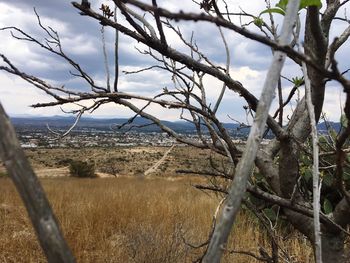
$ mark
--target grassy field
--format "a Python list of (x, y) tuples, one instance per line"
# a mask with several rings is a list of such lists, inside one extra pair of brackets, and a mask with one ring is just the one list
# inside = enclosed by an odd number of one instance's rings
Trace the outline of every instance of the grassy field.
[[(191, 248), (187, 243), (196, 245), (205, 241), (210, 229), (212, 217), (219, 199), (213, 195), (208, 195), (193, 188), (191, 182), (200, 180), (194, 177), (163, 178), (118, 177), (120, 178), (92, 179), (58, 178), (45, 178), (41, 180), (63, 229), (65, 235), (79, 263), (128, 262), (162, 263), (171, 262), (191, 262), (200, 256), (203, 250)], [(9, 178), (0, 178), (0, 262), (46, 262), (21, 202)], [(255, 218), (246, 212), (242, 212), (239, 217), (230, 240), (228, 248), (258, 253), (259, 245), (269, 250), (269, 243), (266, 234)], [(310, 262), (312, 258), (311, 249), (305, 240), (292, 232), (285, 241), (281, 240), (286, 231), (281, 230), (280, 244), (290, 253), (294, 262)], [(251, 257), (244, 255), (226, 253), (224, 262), (258, 262)]]

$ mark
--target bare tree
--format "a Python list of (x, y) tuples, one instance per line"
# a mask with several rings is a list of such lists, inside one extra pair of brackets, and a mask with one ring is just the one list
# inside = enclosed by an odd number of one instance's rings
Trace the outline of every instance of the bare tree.
[[(268, 0), (266, 9), (259, 14), (235, 13), (230, 11), (232, 7), (227, 1), (204, 0), (197, 3), (199, 12), (193, 13), (182, 11), (176, 12), (160, 7), (156, 0), (152, 0), (152, 4), (136, 0), (114, 0), (114, 13), (109, 9), (93, 10), (89, 4), (73, 2), (73, 6), (86, 16), (99, 22), (105, 30), (110, 28), (145, 45), (145, 50), (138, 50), (141, 54), (152, 57), (155, 63), (141, 70), (125, 73), (132, 74), (154, 70), (163, 70), (169, 73), (173, 82), (173, 88), (165, 87), (152, 97), (125, 92), (117, 86), (118, 70), (115, 71), (114, 92), (110, 90), (110, 72), (107, 65), (107, 83), (100, 87), (80, 64), (72, 59), (64, 51), (58, 33), (51, 28), (43, 26), (38, 15), (39, 24), (49, 41), (43, 42), (16, 27), (6, 27), (1, 30), (11, 30), (13, 37), (38, 45), (53, 55), (61, 57), (76, 70), (72, 73), (86, 82), (86, 90), (82, 93), (66, 87), (56, 86), (24, 72), (2, 54), (3, 64), (0, 69), (20, 77), (51, 96), (53, 100), (47, 103), (39, 102), (32, 107), (45, 107), (90, 101), (90, 106), (81, 106), (76, 112), (78, 120), (85, 111), (92, 111), (106, 103), (113, 103), (127, 107), (136, 114), (130, 121), (137, 116), (147, 118), (180, 142), (202, 149), (210, 149), (226, 157), (228, 161), (225, 169), (210, 171), (191, 171), (220, 178), (228, 182), (229, 187), (225, 188), (220, 185), (197, 186), (202, 189), (217, 191), (227, 195), (215, 219), (213, 230), (209, 236), (205, 255), (200, 259), (204, 262), (219, 262), (224, 253), (234, 253), (234, 248), (226, 247), (228, 237), (242, 201), (259, 216), (261, 212), (248, 195), (262, 200), (267, 207), (277, 204), (289, 223), (308, 238), (315, 248), (317, 262), (346, 262), (345, 240), (348, 235), (347, 229), (350, 222), (350, 188), (347, 140), (350, 133), (350, 82), (345, 76), (346, 69), (340, 69), (335, 59), (338, 49), (346, 43), (350, 33), (349, 27), (333, 41), (329, 41), (333, 20), (349, 23), (346, 17), (337, 17), (338, 12), (348, 1), (326, 0), (321, 12), (321, 1), (301, 0), (281, 1), (273, 8)], [(230, 56), (226, 34), (238, 34), (270, 48), (273, 55), (272, 61), (262, 89), (260, 100), (252, 94), (251, 87), (246, 87), (230, 76)], [(237, 92), (248, 105), (245, 109), (255, 117), (245, 149), (235, 143), (216, 112), (225, 93)], [(330, 80), (336, 81), (343, 89), (346, 99), (343, 118), (344, 125), (338, 134), (330, 127), (329, 134), (322, 135), (317, 143), (316, 124), (320, 121), (325, 100), (325, 91)], [(210, 59), (197, 45), (192, 35), (187, 37), (175, 23), (179, 21), (186, 23), (209, 23), (218, 27), (218, 36), (226, 50), (226, 67)], [(177, 133), (147, 111), (150, 105), (156, 105), (181, 111), (180, 118), (193, 124), (196, 128), (199, 140), (194, 140)], [(282, 89), (284, 84), (281, 73), (285, 56), (301, 68), (304, 76), (290, 80), (294, 86), (287, 98), (283, 97)], [(208, 87), (204, 80), (204, 76), (211, 76), (222, 82), (219, 92), (220, 96), (213, 105), (207, 98)], [(291, 117), (287, 119), (284, 112), (300, 86), (305, 84), (308, 95), (298, 100)], [(271, 256), (263, 249), (259, 258), (268, 262), (278, 262), (278, 244), (271, 231), (272, 246)], [(188, 54), (173, 48), (167, 36), (168, 31), (173, 31), (188, 49)], [(278, 94), (278, 108), (275, 114), (268, 115), (276, 87)], [(274, 139), (263, 145), (259, 143), (268, 129), (273, 133)], [(313, 162), (315, 169), (314, 185), (308, 181), (310, 169)], [(284, 21), (280, 31), (275, 20), (275, 14), (284, 16)], [(317, 176), (318, 165), (327, 179), (320, 182)], [(319, 197), (312, 193), (313, 186), (323, 186)], [(243, 18), (248, 23), (238, 25), (232, 22), (235, 17)], [(128, 25), (115, 18), (118, 10)], [(309, 147), (312, 127), (314, 155)], [(299, 17), (303, 14), (300, 9), (306, 9), (305, 22)], [(262, 177), (260, 185), (254, 179), (258, 173)], [(145, 102), (143, 107), (136, 106), (135, 101)], [(207, 131), (210, 136), (209, 142), (204, 135)], [(321, 148), (317, 161), (317, 145)], [(318, 212), (320, 201), (323, 206), (322, 211)], [(303, 43), (303, 52), (299, 46)], [(105, 62), (107, 55), (104, 50)]]

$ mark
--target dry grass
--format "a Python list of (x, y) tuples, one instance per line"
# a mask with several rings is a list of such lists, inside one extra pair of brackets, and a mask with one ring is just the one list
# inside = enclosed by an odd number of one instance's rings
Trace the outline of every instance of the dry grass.
[[(181, 178), (170, 180), (163, 178), (152, 179), (130, 178), (121, 177), (108, 179), (81, 179), (67, 178), (41, 179), (67, 239), (75, 254), (78, 262), (107, 262), (148, 262), (152, 263), (181, 262), (191, 262), (201, 254), (203, 250), (193, 249), (184, 243), (183, 238), (193, 244), (198, 244), (206, 240), (211, 222), (211, 217), (218, 202), (216, 197), (207, 195), (191, 187), (189, 179)], [(11, 182), (5, 178), (0, 178), (0, 262), (45, 262), (44, 258), (20, 200)], [(266, 235), (257, 222), (252, 216), (242, 213), (237, 221), (229, 247), (256, 253), (258, 246), (269, 246)], [(296, 262), (309, 262), (312, 258), (310, 249), (305, 241), (298, 240), (297, 236), (293, 235), (282, 244), (293, 256)], [(251, 257), (236, 254), (225, 256), (224, 262), (256, 262)]]
[[(99, 172), (125, 176), (134, 175), (141, 175), (159, 160), (170, 147), (129, 147), (107, 148), (97, 148), (67, 149), (69, 148), (43, 149), (27, 149), (26, 153), (36, 171), (39, 171), (40, 175), (45, 175), (45, 170), (50, 169), (67, 167), (69, 160), (78, 160), (92, 162), (96, 163), (96, 171)], [(216, 159), (222, 159), (217, 155), (212, 153), (208, 150), (201, 150), (191, 147), (185, 147), (177, 146), (170, 152), (165, 161), (151, 176), (172, 176), (177, 175), (176, 170), (181, 169), (190, 170), (202, 170), (210, 166), (208, 159), (211, 155)], [(58, 174), (63, 175), (62, 172)], [(2, 171), (0, 166), (0, 172)]]

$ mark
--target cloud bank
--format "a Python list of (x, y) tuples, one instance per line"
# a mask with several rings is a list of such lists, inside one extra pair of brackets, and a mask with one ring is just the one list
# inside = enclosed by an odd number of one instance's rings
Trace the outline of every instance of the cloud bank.
[[(10, 1), (0, 1), (0, 27), (15, 26), (43, 40), (44, 35), (38, 25), (33, 9), (34, 6), (42, 19), (43, 24), (50, 26), (59, 32), (65, 52), (76, 61), (101, 85), (105, 85), (105, 77), (101, 38), (101, 26), (92, 19), (81, 15), (71, 6), (70, 1), (36, 0), (14, 0)], [(84, 82), (69, 74), (70, 67), (60, 58), (51, 55), (31, 43), (16, 40), (11, 37), (8, 31), (0, 31), (0, 51), (10, 58), (21, 70), (40, 77), (50, 82), (82, 91), (88, 89)], [(171, 75), (158, 69), (144, 72), (134, 75), (126, 75), (121, 71), (133, 71), (156, 64), (149, 56), (141, 55), (135, 48), (144, 49), (145, 47), (127, 37), (120, 35), (120, 70), (119, 89), (126, 92), (137, 93), (146, 96), (153, 96), (165, 87), (172, 87)], [(234, 79), (239, 81), (255, 95), (259, 96), (268, 66), (271, 60), (271, 50), (255, 42), (248, 40), (237, 34), (224, 30), (230, 50), (231, 59), (230, 74)], [(0, 71), (0, 100), (10, 115), (32, 114), (45, 116), (63, 114), (59, 107), (40, 109), (32, 109), (29, 105), (44, 101), (51, 101), (47, 95), (19, 79)], [(224, 67), (226, 58), (225, 49), (217, 27), (204, 23), (196, 23), (180, 22), (175, 25), (181, 28), (183, 35), (189, 40), (193, 31), (197, 44), (205, 55), (215, 63)], [(220, 119), (224, 121), (231, 121), (230, 117), (243, 122), (246, 118), (243, 107), (246, 104), (239, 95), (230, 91), (226, 93), (218, 112)], [(330, 83), (327, 88), (325, 104), (325, 112), (330, 120), (338, 118), (341, 107), (333, 107), (339, 104), (343, 94), (336, 83)], [(264, 1), (255, 0), (251, 1), (231, 1), (234, 8), (233, 12), (245, 11), (257, 15), (266, 7)], [(95, 116), (106, 117), (124, 117), (131, 116), (131, 112), (120, 106), (110, 104), (102, 107), (95, 112)], [(198, 7), (191, 1), (183, 1), (180, 6), (176, 0), (161, 0), (158, 5), (171, 10), (189, 10), (193, 12), (198, 12)], [(205, 77), (204, 80), (207, 91), (208, 100), (214, 104), (219, 94), (222, 83), (211, 77)], [(148, 111), (163, 119), (174, 120), (179, 119), (179, 112), (166, 110), (156, 106), (151, 106)], [(171, 46), (189, 54), (189, 49), (183, 44), (175, 33), (168, 29), (166, 31), (168, 42)], [(110, 67), (113, 71), (114, 31), (106, 28), (106, 43), (110, 60)], [(337, 57), (340, 67), (345, 70), (348, 66), (349, 48), (342, 47)], [(283, 74), (289, 78), (301, 75), (299, 68), (288, 61)], [(337, 25), (332, 32), (332, 38), (340, 34), (346, 25), (336, 20)], [(288, 81), (283, 81), (283, 96), (287, 97), (292, 86)], [(97, 9), (103, 3), (110, 3), (106, 1), (92, 1), (93, 8)], [(75, 105), (66, 105), (63, 110), (73, 109)], [(237, 17), (233, 22), (238, 24), (244, 22)], [(292, 102), (286, 113), (290, 112), (296, 101)], [(126, 25), (126, 22), (119, 13), (119, 20)], [(275, 101), (271, 112), (274, 112), (278, 105)]]

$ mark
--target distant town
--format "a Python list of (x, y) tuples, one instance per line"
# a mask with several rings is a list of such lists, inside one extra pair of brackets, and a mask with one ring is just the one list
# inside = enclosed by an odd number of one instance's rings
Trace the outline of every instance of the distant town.
[[(66, 137), (62, 138), (52, 133), (48, 129), (47, 131), (39, 130), (25, 130), (17, 129), (17, 132), (22, 148), (55, 148), (70, 147), (74, 148), (87, 147), (104, 147), (127, 146), (170, 146), (177, 141), (173, 138), (169, 137), (166, 133), (154, 132), (136, 132), (138, 131), (126, 132), (100, 131), (94, 130), (83, 130), (73, 131), (68, 135)], [(184, 135), (185, 136), (198, 140), (198, 136), (189, 134)], [(210, 140), (208, 136), (204, 135), (208, 140)]]
[[(18, 137), (23, 148), (59, 148), (70, 147), (74, 148), (85, 147), (105, 147), (128, 146), (169, 146), (175, 143), (175, 139), (159, 129), (156, 125), (151, 125), (150, 121), (140, 117), (134, 119), (130, 124), (128, 119), (103, 119), (85, 118), (81, 119), (77, 126), (66, 136), (62, 137), (58, 135), (65, 133), (71, 126), (74, 122), (74, 118), (55, 116), (53, 117), (10, 118), (15, 127)], [(164, 121), (162, 122), (183, 137), (194, 140), (199, 140), (196, 130), (192, 124), (187, 122), (174, 122)], [(238, 124), (224, 123), (224, 127), (236, 143), (244, 143), (248, 136), (249, 128), (240, 127)], [(207, 130), (202, 129), (202, 139), (210, 141), (210, 137)], [(318, 125), (320, 133), (326, 133), (327, 129), (324, 123)], [(273, 137), (269, 132), (262, 142), (264, 143)], [(330, 123), (335, 130), (339, 130), (339, 123)]]
[[(83, 120), (66, 136), (62, 138), (58, 135), (67, 131), (74, 119), (65, 117), (53, 117), (51, 118), (12, 118), (11, 120), (15, 127), (18, 137), (23, 148), (60, 148), (69, 147), (73, 148), (86, 147), (105, 147), (128, 146), (170, 146), (177, 141), (161, 130), (156, 126), (150, 126), (148, 121), (138, 117), (132, 124), (125, 125), (121, 128), (117, 127), (127, 123), (128, 119), (108, 119), (104, 120), (88, 118)], [(194, 127), (184, 122), (165, 122), (169, 126), (181, 136), (193, 140), (200, 140)], [(248, 132), (242, 131), (231, 125), (226, 128), (231, 135), (233, 135), (237, 142), (244, 142)], [(210, 137), (207, 131), (203, 131), (202, 139), (209, 141)]]

